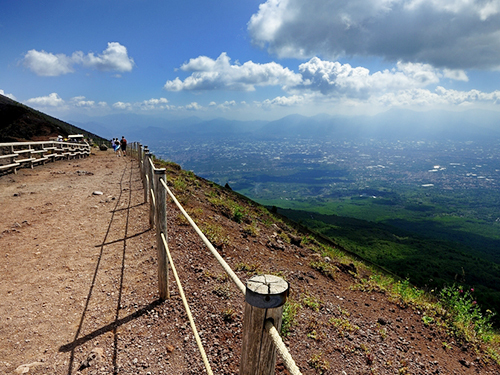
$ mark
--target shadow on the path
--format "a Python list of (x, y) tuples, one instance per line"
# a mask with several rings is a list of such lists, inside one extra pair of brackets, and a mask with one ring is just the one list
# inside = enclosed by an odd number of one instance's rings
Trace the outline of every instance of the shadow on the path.
[[(149, 229), (143, 232), (128, 236), (128, 231), (131, 207), (132, 208), (142, 205), (131, 206), (133, 166), (130, 164), (130, 174), (127, 180), (126, 175), (128, 167), (125, 167), (120, 180), (120, 193), (115, 206), (111, 212), (111, 216), (105, 236), (101, 244), (95, 247), (100, 247), (100, 252), (97, 261), (92, 281), (81, 318), (76, 332), (73, 341), (60, 347), (58, 352), (71, 352), (68, 368), (68, 375), (72, 374), (75, 358), (75, 349), (89, 341), (107, 332), (113, 332), (114, 340), (113, 359), (113, 372), (115, 375), (118, 371), (117, 361), (118, 341), (117, 328), (143, 315), (162, 302), (159, 300), (155, 301), (127, 316), (120, 319), (119, 314), (122, 298), (125, 264), (125, 258), (127, 247), (127, 239), (136, 237), (149, 231)], [(117, 302), (114, 321), (84, 336), (79, 337), (85, 320), (95, 285), (104, 251), (106, 245), (123, 242), (122, 257), (120, 271), (120, 278)], [(106, 242), (115, 217), (115, 213), (120, 211), (126, 211), (126, 218), (123, 238), (110, 242)], [(118, 206), (122, 199), (127, 201), (127, 207), (118, 209)], [(128, 190), (128, 197), (122, 195)], [(128, 185), (128, 189), (124, 190), (123, 185)]]
[(132, 238), (140, 236), (150, 231), (151, 229), (148, 228), (147, 230), (143, 231), (127, 237), (120, 239), (119, 239), (102, 244), (97, 245), (94, 247), (98, 247), (105, 246), (121, 242)]
[(59, 352), (67, 352), (72, 351), (79, 346), (84, 344), (89, 341), (101, 335), (111, 331), (115, 331), (118, 327), (140, 317), (145, 314), (152, 309), (160, 305), (163, 301), (158, 299), (138, 310), (127, 316), (120, 319), (114, 321), (109, 324), (98, 329), (84, 336), (79, 338), (72, 342), (64, 345), (59, 348)]

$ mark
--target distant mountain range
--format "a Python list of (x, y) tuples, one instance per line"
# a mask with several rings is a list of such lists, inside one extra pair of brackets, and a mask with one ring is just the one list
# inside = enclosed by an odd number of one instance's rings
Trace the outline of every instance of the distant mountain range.
[(472, 110), (459, 112), (437, 111), (419, 112), (399, 109), (395, 109), (373, 116), (334, 116), (322, 114), (311, 117), (299, 115), (290, 115), (274, 121), (242, 121), (220, 118), (204, 120), (194, 116), (183, 118), (164, 118), (133, 114), (124, 114), (81, 118), (77, 121), (65, 122), (21, 104), (0, 94), (0, 142), (47, 139), (54, 136), (81, 133), (95, 139), (101, 137), (105, 139), (124, 136), (131, 141), (139, 141), (145, 144), (156, 144), (159, 140), (220, 139), (228, 138), (256, 140), (309, 139), (334, 139), (357, 140), (361, 139), (414, 140), (428, 140), (483, 141), (500, 139), (500, 112)]
[(165, 119), (143, 115), (130, 114), (126, 115), (113, 115), (76, 122), (79, 126), (109, 138), (125, 135), (128, 139), (141, 141), (146, 144), (152, 144), (164, 139), (186, 140), (193, 139), (245, 138), (262, 140), (306, 138), (311, 139), (319, 138), (352, 139), (372, 139), (405, 140), (409, 139), (418, 140), (448, 139), (458, 141), (472, 141), (500, 139), (500, 112), (471, 110), (460, 112), (434, 111), (422, 112), (394, 109), (374, 116), (332, 116), (324, 114), (308, 117), (297, 115), (290, 115), (274, 121), (242, 121), (220, 118), (205, 120), (195, 117)]

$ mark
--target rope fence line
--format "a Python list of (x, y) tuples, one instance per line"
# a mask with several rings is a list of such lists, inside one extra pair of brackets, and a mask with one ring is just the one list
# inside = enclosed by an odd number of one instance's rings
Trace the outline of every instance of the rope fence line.
[(167, 192), (181, 212), (211, 252), (230, 277), (232, 281), (236, 284), (237, 287), (245, 296), (246, 288), (242, 281), (238, 277), (227, 263), (221, 256), (188, 214), (181, 205), (168, 187), (165, 182), (162, 181), (162, 185), (163, 185)]
[(169, 250), (165, 236), (162, 232), (161, 237), (163, 242), (166, 249), (166, 253), (168, 257), (169, 263), (172, 269), (179, 291), (185, 309), (196, 341), (208, 374), (213, 374), (212, 370), (198, 332), (190, 309), (182, 287), (182, 285), (177, 273), (174, 263)]
[[(285, 345), (278, 331), (281, 327), (283, 307), (289, 292), (289, 284), (281, 278), (271, 275), (261, 275), (255, 276), (248, 280), (246, 287), (210, 242), (178, 201), (167, 185), (164, 168), (156, 168), (152, 160), (152, 155), (147, 148), (134, 141), (131, 145), (132, 155), (136, 157), (139, 162), (145, 192), (144, 197), (146, 203), (149, 197), (150, 207), (150, 225), (153, 229), (156, 225), (157, 237), (159, 286), (161, 299), (168, 298), (168, 262), (171, 267), (196, 341), (208, 374), (213, 374), (186, 299), (168, 247), (166, 232), (166, 196), (168, 195), (228, 275), (245, 297), (242, 349), (242, 356), (240, 362), (240, 375), (252, 375), (256, 374), (269, 375), (274, 374), (276, 361), (276, 351), (280, 355), (288, 371), (293, 375), (302, 375)], [(265, 331), (266, 335), (261, 334)]]

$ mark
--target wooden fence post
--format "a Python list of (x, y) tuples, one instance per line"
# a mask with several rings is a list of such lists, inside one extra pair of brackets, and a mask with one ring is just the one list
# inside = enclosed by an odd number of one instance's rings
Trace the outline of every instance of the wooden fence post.
[(148, 203), (149, 191), (148, 180), (147, 165), (149, 165), (146, 156), (149, 152), (147, 146), (146, 147), (145, 145), (144, 150), (142, 157), (142, 161), (141, 165), (142, 173), (144, 177), (143, 181), (144, 193), (144, 203)]
[(270, 337), (265, 331), (265, 321), (271, 320), (279, 333), (281, 328), (283, 307), (289, 292), (289, 284), (284, 280), (276, 276), (270, 275), (256, 275), (249, 279), (246, 286), (245, 305), (243, 329), (242, 350), (239, 375), (271, 375), (275, 373), (276, 355), (276, 349)]
[(161, 182), (162, 181), (166, 182), (166, 169), (164, 168), (154, 170), (155, 184), (156, 218), (156, 237), (158, 257), (158, 283), (160, 299), (164, 300), (170, 297), (169, 293), (168, 278), (168, 265), (165, 245), (161, 237), (162, 232), (167, 239), (167, 226), (166, 203), (166, 190)]
[[(154, 176), (151, 163), (150, 162), (152, 154), (148, 152), (145, 156), (145, 164), (147, 180), (149, 181), (147, 189), (149, 202), (150, 202), (149, 219), (150, 228), (153, 229), (155, 221), (155, 213), (154, 190), (155, 192), (154, 185)], [(153, 194), (150, 194), (152, 190)]]

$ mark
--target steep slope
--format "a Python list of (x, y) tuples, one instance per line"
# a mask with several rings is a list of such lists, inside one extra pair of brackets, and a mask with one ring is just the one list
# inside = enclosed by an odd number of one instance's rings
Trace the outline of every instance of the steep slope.
[[(33, 170), (23, 169), (17, 175), (0, 176), (0, 202), (4, 212), (0, 228), (0, 266), (2, 270), (0, 324), (3, 340), (0, 346), (0, 372), (10, 374), (22, 364), (34, 364), (28, 373), (65, 375), (108, 373), (133, 374), (200, 374), (204, 371), (174, 279), (170, 277), (171, 299), (158, 300), (155, 237), (148, 223), (148, 205), (143, 204), (143, 192), (136, 162), (96, 150), (90, 158), (49, 163)], [(185, 208), (243, 282), (256, 273), (280, 275), (290, 283), (291, 295), (285, 307), (283, 335), (287, 346), (303, 374), (499, 374), (500, 368), (491, 357), (495, 355), (495, 336), (488, 348), (478, 340), (479, 332), (466, 338), (444, 310), (433, 305), (416, 289), (404, 281), (398, 282), (345, 255), (336, 245), (326, 242), (228, 189), (199, 178), (175, 164), (157, 162), (168, 169), (167, 183)], [(167, 202), (168, 239), (169, 247), (214, 373), (237, 374), (240, 360), (244, 299), (171, 201)], [(76, 371), (92, 349), (102, 349), (101, 359), (86, 370)], [(287, 374), (279, 358), (275, 373)], [(104, 195), (92, 195), (99, 188)]]
[(95, 134), (86, 131), (82, 129), (30, 108), (0, 94), (0, 142), (36, 141), (47, 140), (52, 137), (56, 137), (61, 134), (64, 137), (70, 134), (84, 134), (85, 137), (93, 139), (98, 142), (105, 142), (105, 140)]
[[(290, 283), (291, 295), (285, 307), (285, 326), (282, 333), (286, 342), (303, 373), (390, 374), (446, 373), (475, 374), (494, 373), (500, 369), (489, 356), (477, 354), (486, 349), (473, 327), (461, 332), (452, 318), (452, 311), (437, 303), (435, 297), (411, 286), (407, 281), (395, 279), (348, 256), (339, 246), (316, 236), (305, 228), (297, 225), (230, 190), (199, 178), (171, 163), (159, 163), (167, 168), (169, 184), (188, 212), (241, 278), (245, 280), (257, 273), (280, 275)], [(216, 306), (221, 302), (218, 315), (223, 317), (220, 330), (208, 325), (201, 329), (234, 342), (235, 346), (228, 353), (239, 359), (242, 315), (241, 306), (229, 302), (238, 295), (223, 274), (208, 265), (206, 255), (190, 251), (183, 256), (191, 269), (191, 281), (197, 280), (198, 287), (189, 286), (193, 294), (198, 290), (195, 300)], [(185, 237), (190, 230), (181, 214), (174, 214), (176, 224), (168, 226), (173, 233), (182, 233), (183, 240), (177, 250), (181, 252), (184, 244), (197, 242), (196, 238)], [(237, 372), (237, 365), (230, 366), (226, 373)], [(216, 356), (217, 365), (223, 366), (224, 362)], [(225, 325), (232, 334), (224, 333)], [(461, 292), (450, 288), (452, 294)], [(219, 301), (214, 304), (213, 293)], [(213, 286), (206, 287), (209, 279)], [(171, 235), (174, 242), (177, 235)]]

